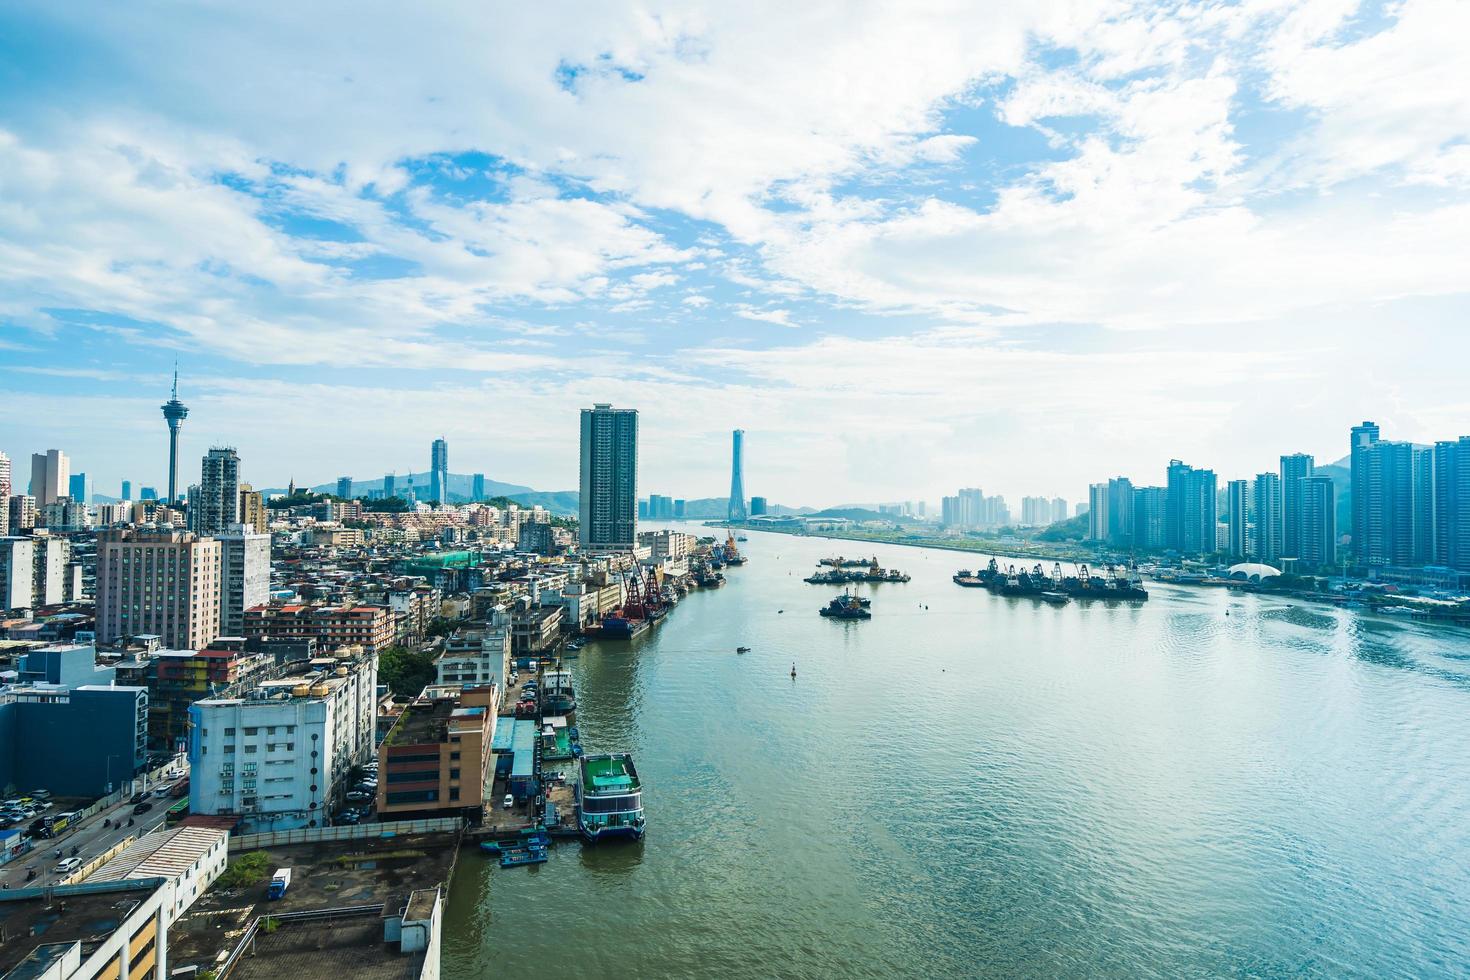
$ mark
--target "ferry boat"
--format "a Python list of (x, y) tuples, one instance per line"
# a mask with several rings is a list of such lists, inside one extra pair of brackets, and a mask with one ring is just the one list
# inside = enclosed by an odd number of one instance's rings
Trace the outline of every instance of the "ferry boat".
[(584, 755), (578, 764), (577, 815), (579, 828), (585, 840), (592, 842), (619, 837), (641, 839), (645, 832), (645, 819), (641, 799), (641, 784), (631, 755), (627, 753)]
[(567, 715), (576, 710), (576, 704), (570, 671), (557, 670), (544, 673), (541, 691), (541, 699), (543, 714), (552, 715)]

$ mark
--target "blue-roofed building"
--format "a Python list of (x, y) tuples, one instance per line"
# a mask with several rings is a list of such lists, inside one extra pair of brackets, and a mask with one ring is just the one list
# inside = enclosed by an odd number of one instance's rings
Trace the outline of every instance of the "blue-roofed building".
[(535, 795), (537, 791), (536, 768), (536, 749), (538, 738), (538, 728), (536, 722), (530, 719), (516, 719), (513, 726), (512, 759), (509, 777), (509, 790), (518, 799), (526, 799)]

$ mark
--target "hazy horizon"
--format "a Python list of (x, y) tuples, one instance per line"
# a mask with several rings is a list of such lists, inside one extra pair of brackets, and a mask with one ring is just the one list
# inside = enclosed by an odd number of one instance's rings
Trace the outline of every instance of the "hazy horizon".
[(270, 486), (427, 469), (430, 440), (448, 437), (451, 468), (554, 492), (577, 486), (577, 410), (601, 401), (641, 410), (640, 491), (692, 497), (727, 494), (730, 429), (747, 431), (747, 492), (793, 506), (941, 498), (959, 488), (1083, 500), (1088, 484), (1117, 475), (1157, 485), (1170, 457), (1214, 469), (1223, 481), (1275, 469), (1279, 455), (1304, 451), (1327, 463), (1346, 455), (1349, 426), (1372, 418), (1387, 438), (1429, 443), (1466, 434), (1470, 244), (1470, 96), (1458, 47), (1470, 8), (1445, 1), (1374, 5), (1310, 0), (1201, 8), (1136, 4), (925, 7), (651, 5), (558, 10), (255, 5), (250, 8), (13, 4), (0, 13), (0, 241), (0, 441), (23, 491), (32, 452), (63, 448), (100, 493), (166, 483), (165, 402), (175, 359), (180, 365), (182, 483), (213, 443), (238, 447), (244, 480)]

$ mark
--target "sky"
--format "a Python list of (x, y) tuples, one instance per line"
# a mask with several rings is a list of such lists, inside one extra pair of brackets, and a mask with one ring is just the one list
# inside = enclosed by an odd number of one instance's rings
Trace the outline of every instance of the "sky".
[(647, 3), (15, 3), (0, 5), (0, 441), (24, 487), (30, 452), (61, 447), (102, 493), (165, 482), (166, 428), (159, 410), (179, 364), (185, 481), (211, 444), (239, 448), (243, 478), (264, 487), (426, 470), (432, 438), (448, 438), (451, 469), (554, 491), (577, 485), (577, 409), (602, 401), (641, 410), (640, 491), (694, 498), (728, 492), (729, 430), (747, 430), (747, 492), (792, 505), (937, 499), (958, 487), (1084, 499), (1086, 484), (1115, 475), (1158, 484), (1170, 457), (1216, 469), (1222, 480), (1273, 469), (1284, 452), (1341, 458), (1352, 423), (1376, 419), (1386, 437), (1424, 442), (1470, 433), (1470, 62), (1463, 56), (1470, 6), (1458, 0), (1193, 2)]

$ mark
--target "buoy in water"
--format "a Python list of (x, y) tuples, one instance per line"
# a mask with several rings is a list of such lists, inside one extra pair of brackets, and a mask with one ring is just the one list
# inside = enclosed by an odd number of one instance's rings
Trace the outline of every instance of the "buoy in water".
[(790, 675), (794, 680), (797, 676), (796, 665), (793, 663)]

